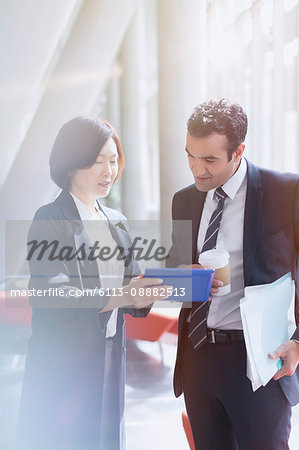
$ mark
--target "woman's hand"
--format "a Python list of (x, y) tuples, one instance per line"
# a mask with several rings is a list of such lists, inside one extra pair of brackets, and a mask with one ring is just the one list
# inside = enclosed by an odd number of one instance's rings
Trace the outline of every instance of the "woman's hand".
[(124, 298), (125, 306), (131, 306), (138, 309), (147, 307), (156, 301), (165, 299), (171, 295), (174, 287), (167, 285), (163, 285), (163, 280), (158, 278), (145, 278), (142, 274), (140, 277), (136, 277), (132, 278), (129, 284), (121, 288)]
[(129, 284), (116, 289), (114, 294), (109, 299), (105, 307), (99, 311), (101, 313), (112, 310), (116, 308), (122, 308), (131, 307), (139, 309), (145, 308), (152, 304), (156, 301), (168, 298), (173, 293), (173, 287), (168, 285), (163, 285), (163, 280), (158, 278), (144, 278), (143, 274), (138, 277), (135, 277), (130, 280)]

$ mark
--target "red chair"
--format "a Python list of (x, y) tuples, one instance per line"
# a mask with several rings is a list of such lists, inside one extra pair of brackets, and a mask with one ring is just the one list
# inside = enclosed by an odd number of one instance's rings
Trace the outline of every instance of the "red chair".
[(176, 334), (177, 336), (178, 332), (178, 319), (177, 317), (176, 322), (174, 322), (168, 331), (170, 333)]
[(21, 355), (26, 354), (28, 340), (30, 333), (30, 328), (32, 311), (27, 297), (5, 298), (5, 292), (0, 292), (0, 353), (8, 355)]
[(192, 432), (188, 416), (185, 410), (182, 413), (182, 419), (183, 425), (188, 442), (190, 449), (191, 450), (195, 450), (195, 447)]
[(137, 339), (149, 341), (154, 342), (158, 341), (165, 332), (171, 332), (177, 334), (177, 327), (178, 319), (174, 317), (167, 316), (156, 312), (151, 311), (146, 318), (135, 318), (129, 315), (125, 315), (126, 327), (126, 337), (129, 339)]
[(1, 291), (0, 294), (0, 323), (12, 325), (26, 325), (30, 326), (31, 322), (32, 310), (29, 304), (29, 300), (27, 296), (10, 298), (5, 298), (5, 292)]
[(164, 333), (168, 332), (177, 334), (178, 317), (173, 317), (167, 316), (163, 314), (151, 311), (146, 318), (135, 318), (129, 315), (125, 315), (126, 327), (126, 335), (127, 339), (133, 339), (144, 340), (152, 342), (158, 342), (161, 358), (161, 362), (163, 366), (164, 360), (162, 347), (160, 339)]

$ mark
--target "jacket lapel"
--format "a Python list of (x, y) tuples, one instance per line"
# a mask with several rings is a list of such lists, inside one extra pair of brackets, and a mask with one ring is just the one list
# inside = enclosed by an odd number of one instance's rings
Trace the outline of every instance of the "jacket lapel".
[(244, 223), (243, 248), (244, 279), (245, 285), (250, 285), (250, 279), (258, 241), (260, 232), (260, 224), (263, 201), (263, 192), (258, 168), (247, 160), (247, 191), (245, 204)]
[[(76, 251), (83, 247), (85, 247), (86, 252), (91, 245), (80, 216), (75, 203), (72, 197), (68, 191), (63, 190), (59, 196), (57, 197), (56, 202), (60, 207), (65, 217), (69, 222), (73, 230), (73, 236), (75, 244)], [(94, 274), (98, 274), (99, 279), (99, 275), (98, 266), (95, 261), (91, 262), (85, 258), (83, 258), (78, 261), (81, 266), (90, 271), (92, 263), (92, 268), (91, 272)]]
[(82, 222), (81, 221), (81, 219), (75, 203), (71, 195), (68, 191), (64, 190), (63, 190), (57, 198), (56, 197), (55, 203), (57, 203), (61, 209), (63, 214), (67, 220), (76, 221)]
[(124, 224), (121, 220), (117, 219), (117, 221), (113, 216), (109, 214), (109, 209), (107, 208), (102, 207), (98, 200), (97, 204), (99, 208), (101, 211), (106, 217), (108, 221), (108, 225), (113, 238), (116, 242), (118, 246), (123, 248), (126, 249), (130, 246), (131, 242), (130, 236)]
[(117, 219), (113, 215), (109, 214), (109, 209), (102, 207), (98, 200), (98, 207), (106, 217), (108, 221), (108, 224), (111, 234), (117, 245), (121, 249), (123, 255), (125, 266), (124, 278), (124, 282), (126, 282), (128, 276), (130, 279), (132, 275), (136, 276), (140, 274), (139, 268), (133, 266), (133, 256), (131, 248), (133, 244), (129, 233), (126, 228), (125, 224), (121, 220)]

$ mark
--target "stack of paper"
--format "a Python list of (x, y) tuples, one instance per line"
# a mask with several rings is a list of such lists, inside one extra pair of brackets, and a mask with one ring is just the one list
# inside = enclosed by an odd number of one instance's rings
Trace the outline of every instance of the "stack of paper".
[(267, 384), (280, 367), (281, 359), (271, 360), (268, 356), (269, 353), (276, 350), (280, 345), (291, 337), (296, 328), (294, 309), (294, 284), (290, 272), (274, 282), (269, 284), (246, 287), (244, 297), (240, 302), (241, 315), (247, 352), (247, 375), (252, 383), (253, 391)]

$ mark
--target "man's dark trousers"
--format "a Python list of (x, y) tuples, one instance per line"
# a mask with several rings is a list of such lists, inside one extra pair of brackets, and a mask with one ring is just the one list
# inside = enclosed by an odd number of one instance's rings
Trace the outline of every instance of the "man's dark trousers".
[(189, 417), (197, 450), (285, 450), (289, 448), (287, 444), (290, 432), (291, 407), (277, 381), (271, 380), (266, 387), (259, 388), (256, 392), (252, 391), (251, 383), (246, 374), (246, 351), (244, 342), (220, 343), (205, 343), (198, 350), (194, 350), (185, 329), (183, 333), (184, 347), (184, 353), (182, 357), (182, 381), (187, 412)]

